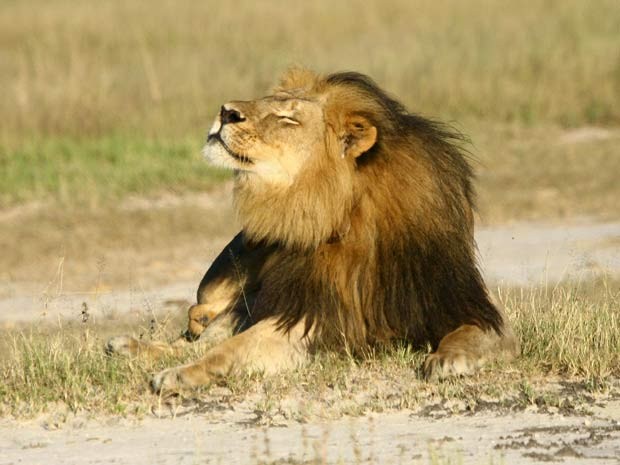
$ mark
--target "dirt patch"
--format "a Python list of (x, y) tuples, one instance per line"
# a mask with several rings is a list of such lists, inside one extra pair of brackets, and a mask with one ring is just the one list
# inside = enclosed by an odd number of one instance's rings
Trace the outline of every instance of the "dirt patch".
[(581, 219), (562, 224), (525, 222), (479, 229), (476, 234), (483, 272), (490, 282), (511, 286), (526, 286), (553, 283), (569, 280), (588, 280), (600, 275), (620, 273), (620, 245), (616, 242), (620, 236), (620, 222), (599, 223)]
[[(360, 464), (459, 463), (468, 464), (491, 463), (534, 464), (543, 461), (576, 464), (613, 464), (620, 455), (620, 425), (617, 416), (601, 414), (584, 417), (521, 412), (500, 414), (489, 412), (430, 419), (405, 411), (305, 424), (289, 422), (268, 428), (254, 425), (254, 413), (241, 406), (234, 409), (213, 410), (201, 415), (188, 414), (165, 419), (149, 418), (138, 420), (111, 418), (102, 421), (88, 420), (78, 416), (63, 419), (43, 418), (16, 426), (12, 421), (0, 421), (0, 462), (7, 463), (87, 464), (91, 463), (172, 464), (184, 463), (259, 464)], [(617, 411), (619, 402), (609, 403), (610, 411)]]
[(617, 134), (613, 131), (608, 129), (597, 127), (582, 127), (567, 131), (559, 137), (559, 144), (577, 144), (587, 142), (610, 139)]
[[(139, 233), (133, 246), (115, 249), (112, 242), (104, 242), (98, 260), (96, 248), (84, 249), (85, 261), (78, 260), (79, 253), (73, 246), (67, 256), (56, 256), (56, 267), (49, 255), (41, 255), (41, 261), (48, 264), (48, 278), (41, 283), (42, 273), (34, 273), (31, 279), (26, 279), (30, 265), (18, 266), (0, 286), (0, 324), (6, 326), (19, 322), (78, 318), (85, 305), (97, 318), (108, 318), (126, 314), (161, 311), (179, 302), (194, 302), (198, 283), (212, 260), (232, 236), (234, 224), (231, 214), (225, 214), (228, 226), (222, 227), (225, 220), (220, 217), (212, 220), (211, 227), (221, 231), (231, 230), (228, 237), (223, 233), (213, 234), (205, 224), (205, 237), (199, 234), (201, 218), (192, 228), (180, 226), (173, 221), (169, 224), (179, 238), (163, 236), (153, 244), (141, 243)], [(531, 286), (569, 280), (588, 280), (601, 275), (612, 275), (620, 273), (620, 248), (616, 242), (620, 235), (620, 223), (596, 223), (580, 220), (568, 224), (526, 223), (480, 228), (476, 234), (483, 273), (491, 286)], [(91, 230), (81, 231), (78, 227), (79, 241), (83, 241)]]

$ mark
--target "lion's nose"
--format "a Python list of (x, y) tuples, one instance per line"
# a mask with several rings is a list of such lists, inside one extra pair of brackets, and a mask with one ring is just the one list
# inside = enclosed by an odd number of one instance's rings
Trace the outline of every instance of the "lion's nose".
[(245, 121), (245, 119), (239, 110), (233, 108), (227, 105), (222, 105), (220, 113), (220, 120), (222, 125), (229, 124), (239, 123), (240, 122)]

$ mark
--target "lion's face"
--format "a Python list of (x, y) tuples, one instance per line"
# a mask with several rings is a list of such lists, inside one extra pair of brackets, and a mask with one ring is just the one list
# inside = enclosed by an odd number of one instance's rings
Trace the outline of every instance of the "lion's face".
[(280, 93), (254, 101), (235, 101), (223, 105), (210, 130), (204, 153), (213, 164), (256, 175), (265, 182), (291, 184), (307, 161), (312, 157), (325, 155), (325, 145), (326, 129), (322, 108), (319, 101), (299, 98), (287, 93)]

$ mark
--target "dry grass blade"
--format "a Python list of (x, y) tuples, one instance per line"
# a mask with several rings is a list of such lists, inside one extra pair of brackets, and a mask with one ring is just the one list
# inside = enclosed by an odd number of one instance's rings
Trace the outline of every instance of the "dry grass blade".
[(528, 291), (522, 290), (511, 292), (503, 296), (505, 305), (514, 316), (518, 332), (521, 336), (524, 357), (540, 367), (567, 375), (599, 379), (620, 375), (620, 290), (607, 284), (590, 285), (558, 286), (551, 288), (539, 288)]

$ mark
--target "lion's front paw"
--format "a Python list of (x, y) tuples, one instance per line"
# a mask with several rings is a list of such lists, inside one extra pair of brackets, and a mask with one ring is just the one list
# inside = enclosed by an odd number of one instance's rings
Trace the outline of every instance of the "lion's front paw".
[(185, 389), (206, 385), (213, 381), (212, 376), (207, 373), (204, 368), (199, 364), (190, 364), (167, 369), (153, 376), (150, 383), (151, 388), (154, 393), (170, 393), (179, 392)]
[(477, 367), (480, 364), (470, 356), (462, 353), (448, 353), (436, 352), (427, 356), (423, 369), (425, 379), (429, 380), (440, 379), (448, 377), (464, 375), (472, 373)]
[(116, 336), (109, 339), (106, 344), (104, 348), (106, 355), (115, 355), (136, 356), (138, 353), (140, 344), (138, 340), (133, 337), (129, 336)]

